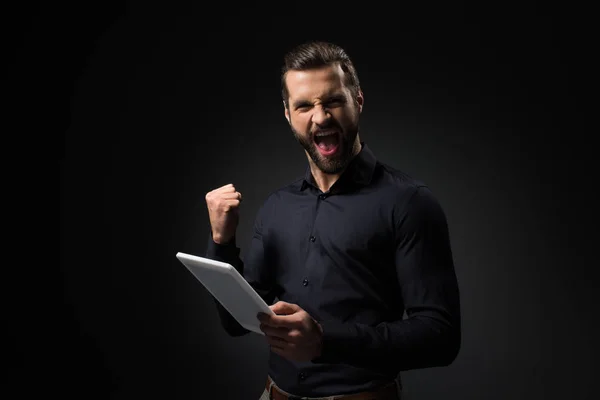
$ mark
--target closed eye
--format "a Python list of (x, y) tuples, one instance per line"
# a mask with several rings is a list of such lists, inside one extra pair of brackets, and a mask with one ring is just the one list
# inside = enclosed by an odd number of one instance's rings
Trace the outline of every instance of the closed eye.
[(338, 107), (343, 106), (346, 102), (346, 98), (341, 96), (339, 97), (335, 97), (328, 100), (325, 103), (327, 107)]
[[(343, 95), (336, 96), (338, 95), (327, 98), (322, 103), (325, 108), (333, 108), (340, 107), (346, 104), (347, 100)], [(300, 101), (293, 103), (293, 108), (298, 111), (303, 112), (310, 110), (314, 105), (309, 102)]]
[(309, 110), (312, 106), (312, 104), (306, 102), (303, 102), (299, 103), (295, 103), (294, 105), (294, 109), (300, 111), (305, 111)]

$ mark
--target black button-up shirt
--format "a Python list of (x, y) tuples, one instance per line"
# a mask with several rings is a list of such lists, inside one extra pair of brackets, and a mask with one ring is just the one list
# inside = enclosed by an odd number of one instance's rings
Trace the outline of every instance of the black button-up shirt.
[[(459, 295), (445, 214), (431, 191), (422, 183), (378, 161), (363, 142), (362, 149), (330, 190), (324, 193), (316, 186), (309, 167), (304, 177), (271, 193), (261, 207), (255, 220), (253, 237), (245, 260), (241, 260), (235, 238), (228, 244), (217, 244), (209, 237), (207, 257), (233, 264), (269, 305), (278, 299), (299, 305), (322, 325), (324, 336), (321, 356), (309, 362), (292, 362), (271, 352), (268, 373), (280, 388), (295, 395), (314, 397), (367, 390), (392, 380), (403, 370), (448, 365), (456, 358), (461, 341)], [(248, 333), (216, 302), (223, 325), (228, 333), (235, 336)]]

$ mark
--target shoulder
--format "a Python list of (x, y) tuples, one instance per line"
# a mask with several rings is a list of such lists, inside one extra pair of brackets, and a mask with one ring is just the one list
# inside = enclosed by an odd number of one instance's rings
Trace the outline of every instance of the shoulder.
[(273, 205), (289, 195), (297, 195), (300, 191), (304, 177), (299, 177), (284, 185), (277, 187), (269, 192), (266, 197), (263, 204), (266, 205)]
[(287, 202), (291, 196), (296, 196), (300, 193), (300, 189), (304, 178), (303, 176), (297, 178), (286, 184), (275, 188), (267, 193), (258, 211), (259, 217), (264, 218), (268, 215), (274, 215), (274, 214), (281, 204), (287, 204)]
[(444, 212), (438, 199), (427, 183), (420, 179), (414, 177), (399, 169), (384, 163), (378, 162), (379, 176), (380, 183), (389, 191), (390, 196), (393, 200), (394, 214), (394, 218), (399, 224), (408, 219), (413, 221), (440, 220), (445, 220)]
[(376, 167), (374, 177), (375, 185), (388, 193), (389, 198), (393, 199), (395, 204), (406, 206), (410, 203), (412, 198), (418, 193), (428, 189), (427, 184), (423, 181), (410, 175), (404, 171), (382, 162), (378, 161)]

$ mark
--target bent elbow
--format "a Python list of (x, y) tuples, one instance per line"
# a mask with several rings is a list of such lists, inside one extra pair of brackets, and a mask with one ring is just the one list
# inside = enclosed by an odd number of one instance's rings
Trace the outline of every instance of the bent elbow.
[(440, 366), (448, 366), (452, 364), (456, 359), (460, 351), (461, 345), (461, 331), (459, 327), (450, 327), (442, 332), (440, 338), (440, 356), (438, 361)]

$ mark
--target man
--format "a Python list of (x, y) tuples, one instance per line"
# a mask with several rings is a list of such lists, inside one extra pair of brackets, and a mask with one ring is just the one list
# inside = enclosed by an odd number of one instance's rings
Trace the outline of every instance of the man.
[[(457, 356), (461, 342), (459, 295), (445, 214), (430, 190), (422, 183), (379, 161), (359, 136), (359, 120), (364, 100), (356, 70), (345, 51), (332, 43), (314, 42), (301, 45), (286, 55), (282, 76), (282, 92), (285, 116), (297, 141), (302, 145), (309, 161), (305, 176), (271, 193), (261, 207), (255, 220), (253, 236), (245, 261), (241, 260), (235, 238), (242, 196), (232, 183), (212, 190), (206, 196), (211, 228), (207, 257), (233, 264), (270, 306), (276, 316), (260, 315), (261, 327), (270, 346), (269, 374), (262, 399), (315, 398), (347, 395), (339, 399), (398, 399), (400, 395), (400, 370), (449, 365)], [(227, 332), (234, 337), (247, 333), (217, 301), (220, 317)]]

